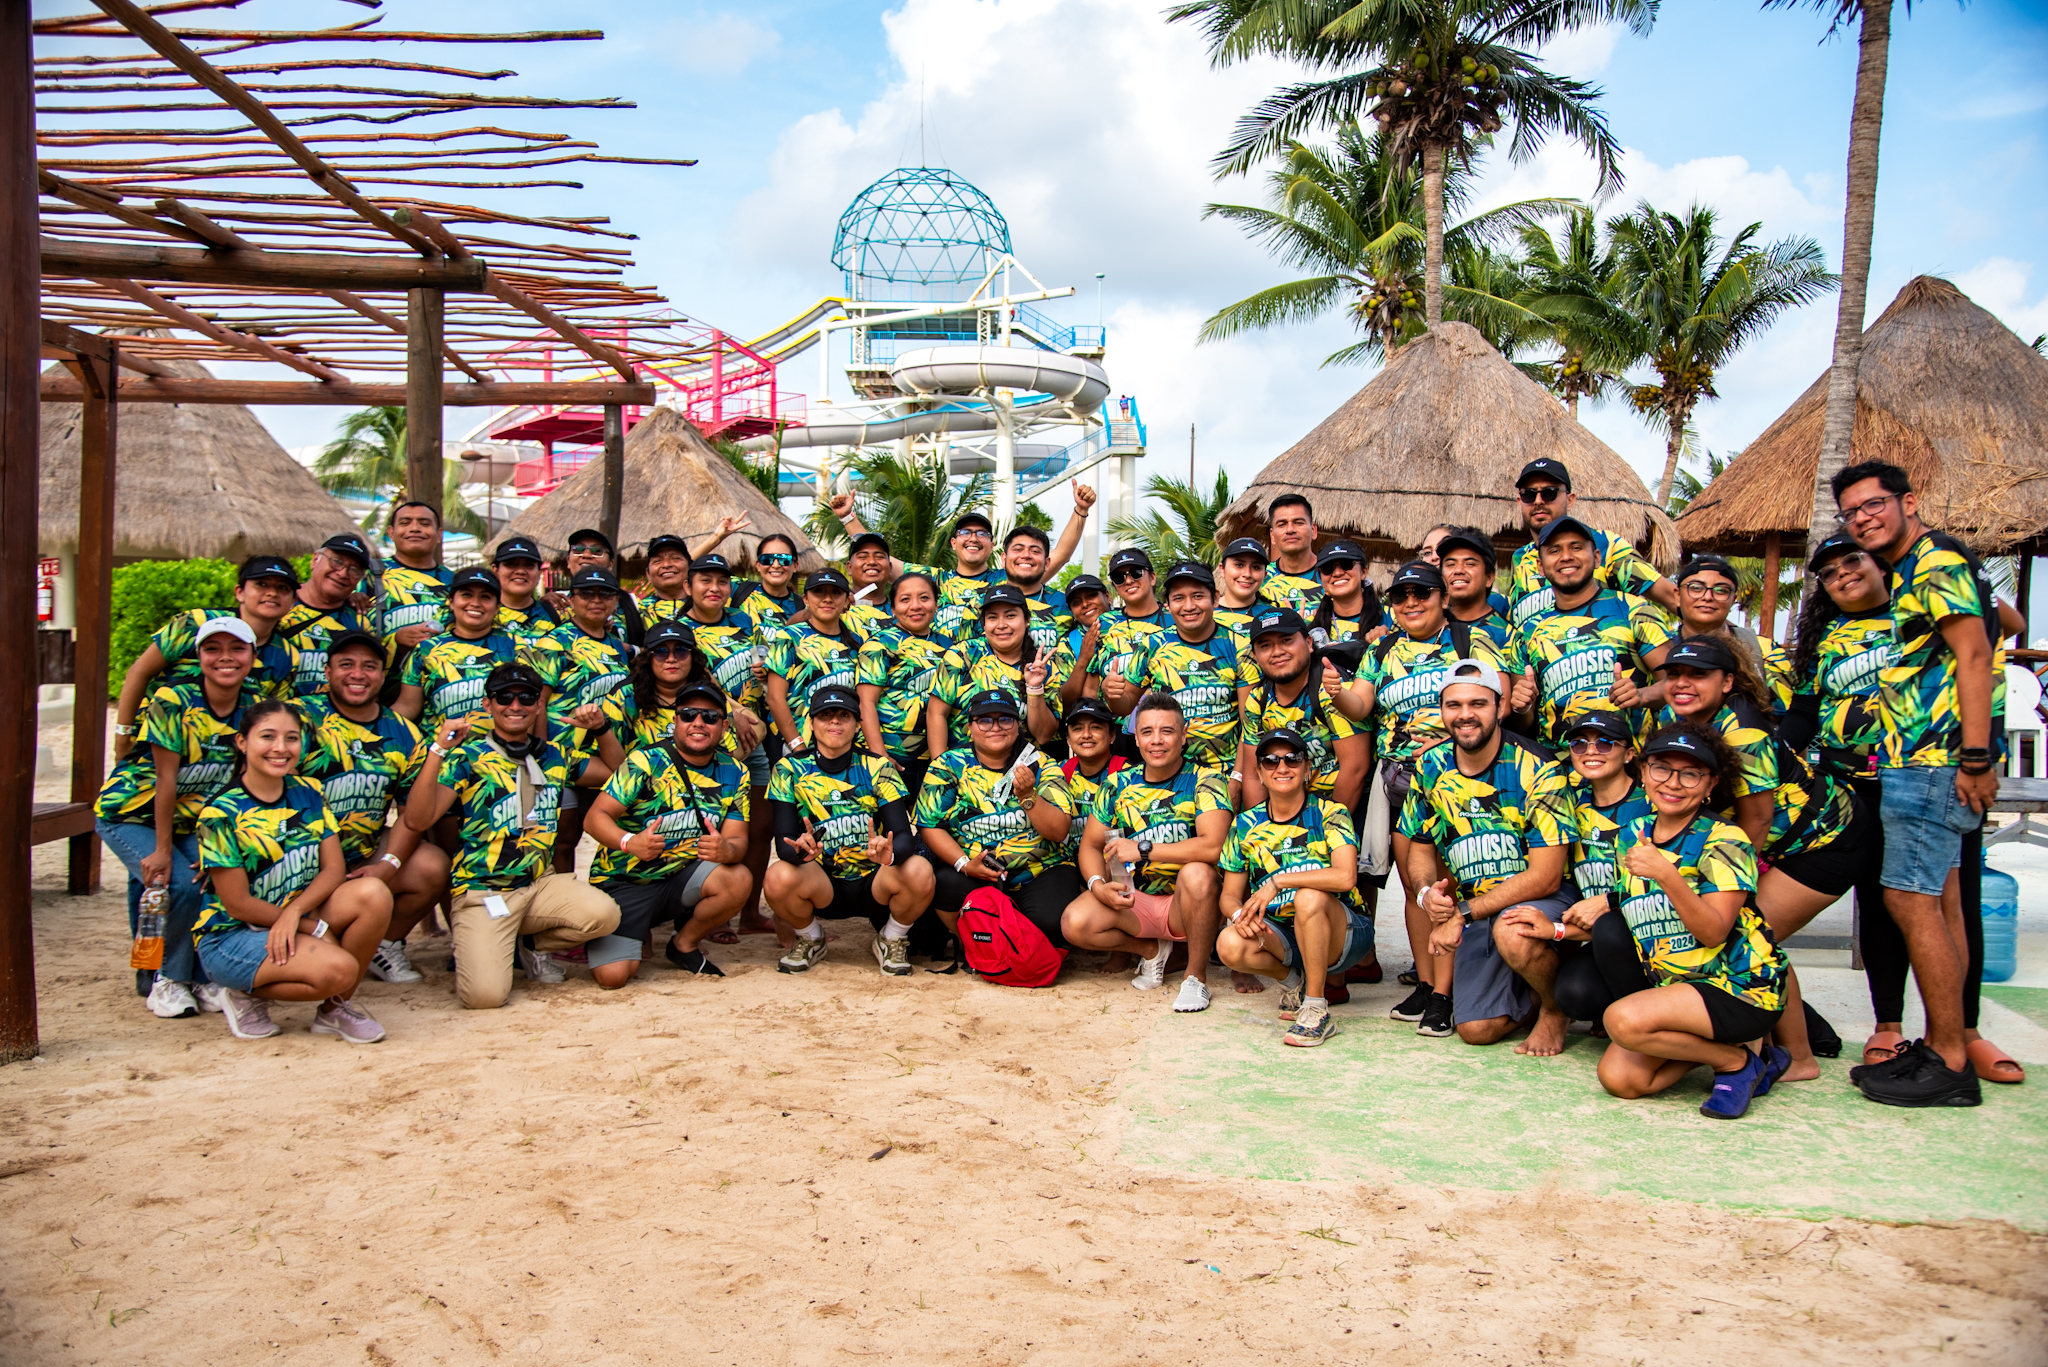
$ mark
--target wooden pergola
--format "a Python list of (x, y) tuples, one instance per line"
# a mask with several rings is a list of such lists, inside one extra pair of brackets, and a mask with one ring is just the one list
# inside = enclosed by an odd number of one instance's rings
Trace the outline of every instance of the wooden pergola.
[[(122, 403), (405, 405), (408, 496), (441, 504), (442, 408), (566, 404), (603, 409), (606, 530), (617, 526), (625, 405), (652, 406), (654, 368), (690, 362), (669, 343), (659, 294), (625, 282), (631, 237), (600, 216), (535, 216), (501, 204), (499, 192), (580, 185), (529, 173), (591, 161), (687, 167), (691, 160), (602, 156), (594, 143), (492, 123), (539, 109), (632, 107), (618, 98), (566, 99), (425, 87), (432, 77), (490, 84), (518, 73), (376, 56), (381, 44), (478, 46), (600, 40), (601, 32), (429, 33), (382, 28), (380, 15), (313, 30), (168, 27), (169, 16), (238, 7), (245, 0), (92, 0), (97, 12), (34, 20), (28, 0), (0, 0), (0, 585), (0, 638), (11, 646), (0, 680), (0, 1062), (38, 1050), (30, 895), (32, 846), (68, 839), (70, 892), (97, 887), (99, 855), (91, 808), (103, 775), (118, 414)], [(32, 582), (38, 547), (39, 405), (49, 400), (83, 405), (73, 761), (69, 802), (34, 802), (37, 680)], [(168, 360), (269, 363), (303, 379), (183, 378)], [(69, 374), (38, 378), (44, 359), (61, 360)], [(524, 379), (547, 354), (545, 381)], [(382, 0), (340, 0), (373, 11)]]

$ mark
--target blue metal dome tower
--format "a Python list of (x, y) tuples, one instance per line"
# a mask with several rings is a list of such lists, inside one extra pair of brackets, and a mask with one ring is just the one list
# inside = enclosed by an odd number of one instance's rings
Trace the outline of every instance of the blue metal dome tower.
[(1008, 223), (985, 192), (949, 170), (923, 167), (895, 169), (863, 189), (840, 215), (831, 260), (843, 273), (850, 298), (914, 301), (959, 298), (958, 286), (977, 280), (987, 271), (987, 252), (1010, 253), (1011, 241)]

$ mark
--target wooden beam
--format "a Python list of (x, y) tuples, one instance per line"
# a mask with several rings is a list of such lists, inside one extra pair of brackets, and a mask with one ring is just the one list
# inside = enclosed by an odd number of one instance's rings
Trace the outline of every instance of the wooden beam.
[(102, 279), (94, 282), (147, 306), (168, 319), (222, 344), (249, 351), (264, 358), (331, 382), (345, 382), (346, 376), (317, 362), (285, 351), (262, 339), (223, 327), (132, 281), (119, 279)]
[(75, 183), (39, 168), (38, 185), (41, 192), (83, 208), (104, 214), (128, 225), (164, 233), (190, 241), (205, 243), (206, 239), (177, 223), (167, 223), (143, 212), (129, 208), (120, 202), (120, 198), (92, 187)]
[(1777, 530), (1766, 533), (1762, 590), (1761, 615), (1758, 631), (1763, 636), (1775, 638), (1778, 581), (1780, 573), (1781, 535)]
[(608, 404), (604, 406), (603, 425), (603, 459), (599, 528), (611, 545), (616, 546), (618, 542), (623, 486), (623, 462), (625, 433), (622, 408), (619, 404)]
[[(332, 384), (212, 378), (125, 379), (117, 389), (120, 403), (226, 404), (304, 406), (402, 406), (406, 401), (405, 385), (349, 382)], [(497, 382), (443, 386), (443, 407), (502, 407), (534, 404), (592, 407), (613, 403), (651, 407), (659, 397), (655, 385), (596, 381)], [(84, 391), (76, 378), (60, 374), (42, 379), (40, 395), (43, 402), (81, 403)]]
[(46, 318), (41, 320), (42, 338), (41, 354), (43, 359), (65, 360), (84, 357), (113, 358), (120, 367), (145, 375), (182, 378), (168, 366), (146, 357), (129, 356), (121, 353), (113, 338), (79, 329)]
[(487, 272), (481, 259), (459, 261), (334, 253), (241, 252), (107, 242), (88, 242), (45, 237), (40, 240), (42, 275), (58, 277), (121, 278), (242, 287), (319, 290), (336, 289), (391, 291), (423, 287), (481, 291)]
[(409, 293), (407, 326), (408, 362), (405, 390), (408, 498), (431, 504), (440, 515), (443, 502), (443, 375), (441, 361), (444, 295), (438, 290), (418, 289)]
[(31, 0), (0, 0), (0, 585), (16, 586), (15, 592), (0, 592), (0, 640), (10, 644), (0, 660), (0, 1062), (29, 1058), (39, 1052), (30, 874), (36, 746), (37, 653), (27, 648), (37, 628), (32, 595), (26, 591), (37, 568), (40, 466), (39, 410), (31, 400), (40, 367), (39, 282), (28, 252), (38, 235)]
[(605, 363), (629, 383), (637, 383), (640, 378), (630, 363), (617, 351), (592, 339), (567, 320), (505, 281), (493, 272), (487, 272), (483, 288), (485, 292), (528, 314), (592, 357)]
[[(111, 627), (111, 581), (114, 553), (118, 410), (115, 354), (102, 358), (80, 358), (87, 392), (81, 422), (78, 546), (75, 561), (75, 596), (72, 803), (92, 803), (104, 777)], [(100, 885), (101, 849), (97, 837), (89, 833), (69, 838), (68, 891), (76, 896), (94, 892)], [(118, 343), (108, 342), (109, 350), (118, 353)]]

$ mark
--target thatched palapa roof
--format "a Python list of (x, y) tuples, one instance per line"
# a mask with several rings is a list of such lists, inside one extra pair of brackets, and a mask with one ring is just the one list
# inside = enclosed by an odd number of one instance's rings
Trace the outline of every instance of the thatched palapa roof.
[[(1920, 496), (1920, 516), (1986, 553), (2008, 550), (2048, 534), (2048, 360), (1945, 279), (1922, 275), (1909, 283), (1863, 336), (1852, 443), (1853, 460), (1886, 460), (1906, 470)], [(1678, 525), (1689, 547), (1752, 554), (1768, 532), (1778, 531), (1794, 554), (1807, 534), (1825, 410), (1828, 375), (1824, 370), (1808, 389), (1695, 498)]]
[(1570, 417), (1554, 397), (1515, 368), (1470, 325), (1448, 321), (1401, 348), (1375, 378), (1306, 436), (1264, 468), (1222, 517), (1222, 538), (1266, 533), (1266, 505), (1282, 492), (1307, 494), (1325, 539), (1340, 535), (1357, 540), (1376, 561), (1399, 562), (1411, 557), (1430, 528), (1445, 522), (1483, 529), (1504, 547), (1527, 542), (1513, 485), (1524, 463), (1541, 456), (1565, 462), (1577, 497), (1574, 516), (1640, 546), (1667, 572), (1676, 565), (1678, 545), (1674, 530), (1628, 462)]
[[(237, 562), (253, 554), (300, 555), (332, 535), (359, 530), (345, 508), (285, 451), (247, 408), (236, 404), (122, 404), (117, 416), (115, 451), (115, 555), (119, 558), (178, 559), (209, 556)], [(75, 550), (78, 537), (81, 405), (46, 403), (41, 405), (39, 549), (46, 556)], [(166, 361), (165, 365), (183, 377), (204, 378), (210, 373), (196, 362)]]
[[(676, 409), (656, 407), (627, 433), (623, 458), (623, 481), (617, 547), (621, 561), (643, 559), (650, 539), (665, 532), (684, 536), (695, 544), (715, 530), (720, 517), (745, 514), (751, 528), (728, 539), (718, 550), (737, 566), (750, 565), (761, 536), (777, 531), (792, 536), (798, 548), (798, 569), (808, 571), (826, 563), (799, 526), (748, 481)], [(551, 559), (565, 554), (569, 535), (578, 529), (598, 526), (603, 479), (602, 460), (596, 458), (513, 519), (490, 545), (512, 535), (530, 536)]]

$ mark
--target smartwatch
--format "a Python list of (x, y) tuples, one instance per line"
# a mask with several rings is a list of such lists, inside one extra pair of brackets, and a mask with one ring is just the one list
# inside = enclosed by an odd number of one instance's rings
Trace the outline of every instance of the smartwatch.
[(1463, 924), (1469, 927), (1475, 923), (1475, 918), (1469, 903), (1466, 899), (1458, 899), (1455, 904), (1458, 913)]
[(1140, 864), (1149, 864), (1152, 851), (1155, 843), (1148, 839), (1140, 839), (1136, 844)]

